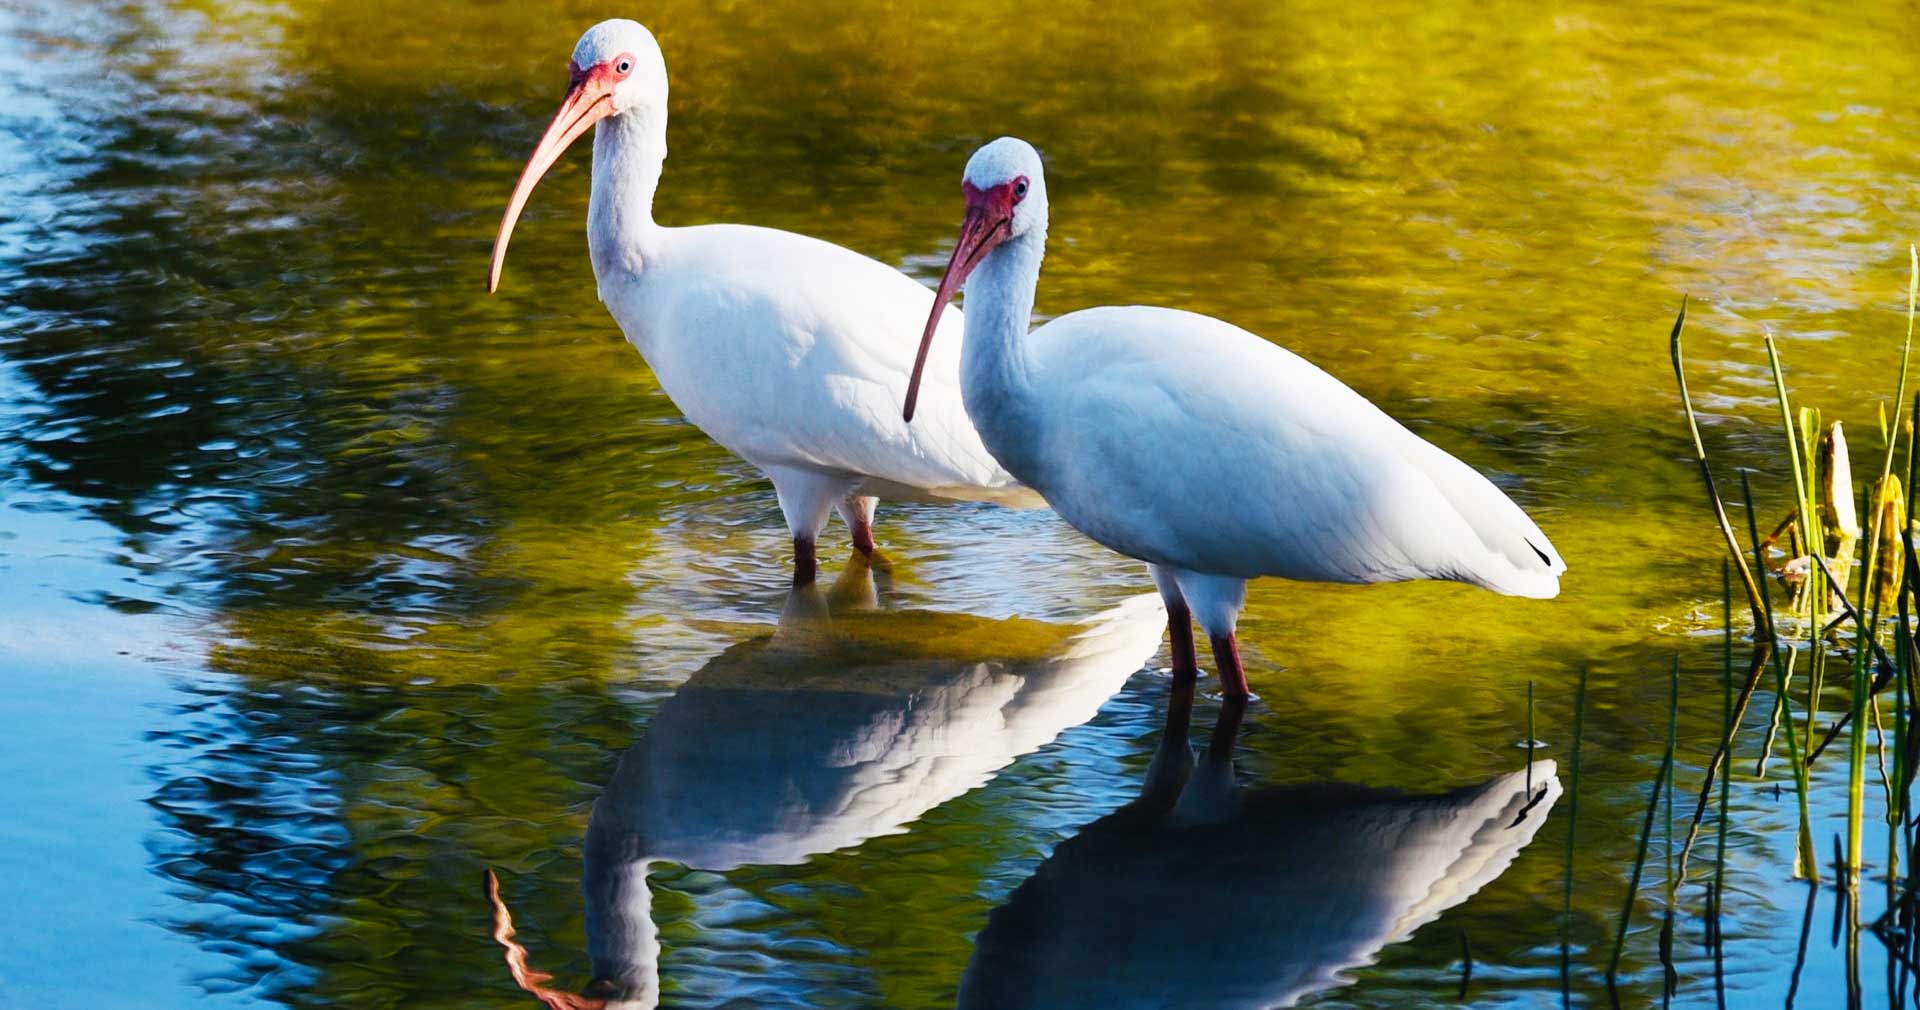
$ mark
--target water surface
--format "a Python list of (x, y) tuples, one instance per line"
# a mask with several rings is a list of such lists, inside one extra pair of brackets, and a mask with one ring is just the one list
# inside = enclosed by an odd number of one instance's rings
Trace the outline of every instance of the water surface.
[[(585, 150), (558, 166), (530, 205), (501, 294), (482, 295), (487, 250), (507, 189), (560, 93), (571, 43), (604, 5), (29, 1), (0, 10), (0, 703), (11, 730), (0, 743), (0, 899), (26, 923), (0, 955), (0, 1003), (62, 1006), (79, 991), (124, 1005), (516, 1006), (479, 880), (496, 867), (532, 960), (572, 992), (591, 982), (588, 815), (715, 668), (764, 647), (788, 601), (785, 536), (769, 486), (684, 423), (596, 301), (584, 246)], [(1848, 421), (1865, 460), (1900, 333), (1920, 107), (1905, 58), (1920, 17), (1908, 6), (1615, 4), (1254, 4), (662, 3), (631, 11), (659, 35), (674, 86), (661, 222), (742, 221), (815, 233), (933, 280), (959, 218), (958, 173), (977, 143), (1015, 132), (1046, 155), (1055, 215), (1039, 311), (1151, 301), (1217, 314), (1292, 347), (1491, 476), (1537, 518), (1573, 567), (1556, 602), (1506, 600), (1459, 586), (1256, 586), (1242, 628), (1256, 692), (1227, 782), (1244, 791), (1354, 789), (1438, 796), (1521, 768), (1528, 683), (1547, 757), (1566, 765), (1575, 678), (1591, 675), (1571, 925), (1574, 1001), (1596, 1001), (1666, 718), (1666, 672), (1677, 655), (1683, 675), (1681, 793), (1691, 795), (1720, 720), (1717, 549), (1679, 433), (1664, 336), (1681, 293), (1695, 298), (1691, 348), (1711, 452), (1784, 501), (1760, 334), (1778, 334), (1798, 393)], [(1017, 916), (1138, 801), (1161, 742), (1168, 686), (1145, 653), (1101, 670), (1103, 693), (994, 743), (926, 791), (784, 850), (659, 859), (649, 869), (662, 1006), (952, 1007), (987, 926)], [(1142, 568), (1092, 546), (1046, 513), (883, 505), (879, 536), (891, 563), (866, 602), (925, 663), (1019, 679), (1069, 635), (1151, 587)], [(1558, 1004), (1565, 798), (1500, 872), (1303, 997), (1314, 1006), (1452, 1005), (1467, 936), (1477, 1005)], [(1789, 879), (1791, 808), (1745, 754), (1733, 790), (1725, 985), (1743, 1001), (1785, 1002), (1809, 890)], [(830, 702), (856, 726), (901, 726), (853, 657), (803, 652), (760, 673), (800, 684), (760, 717), (798, 723)], [(1659, 837), (1623, 965), (1623, 1003), (1658, 999)], [(721, 709), (679, 722), (685, 752), (776, 746), (776, 729), (729, 734)], [(1676, 942), (1681, 1005), (1713, 1004), (1713, 966), (1691, 924)], [(1842, 993), (1843, 959), (1817, 928), (1799, 987), (1805, 1007)], [(1288, 871), (1293, 849), (1240, 828), (1250, 881)], [(838, 767), (793, 739), (787, 772)], [(1218, 710), (1205, 681), (1194, 718), (1202, 733)], [(1863, 970), (1879, 980), (1885, 956), (1869, 936)]]

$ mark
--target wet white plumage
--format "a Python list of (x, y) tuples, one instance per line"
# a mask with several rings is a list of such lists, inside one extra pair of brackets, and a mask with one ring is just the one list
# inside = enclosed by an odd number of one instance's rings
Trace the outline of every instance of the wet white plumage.
[[(1149, 563), (1178, 623), (1189, 610), (1212, 638), (1226, 678), (1240, 680), (1234, 633), (1247, 579), (1261, 576), (1352, 583), (1437, 579), (1466, 582), (1510, 595), (1553, 597), (1566, 565), (1534, 522), (1484, 476), (1417, 436), (1315, 365), (1241, 328), (1195, 313), (1141, 306), (1095, 308), (1067, 314), (1028, 332), (1047, 231), (1047, 189), (1039, 155), (1024, 141), (1006, 137), (980, 148), (966, 168), (968, 214), (941, 292), (964, 280), (967, 306), (961, 374), (965, 408), (994, 457), (1080, 531), (1108, 547)], [(926, 336), (937, 350), (944, 329)]]
[(796, 559), (796, 574), (811, 579), (811, 546), (836, 506), (851, 525), (865, 525), (874, 496), (923, 500), (990, 500), (1022, 506), (1039, 502), (999, 467), (974, 433), (959, 399), (957, 347), (929, 363), (927, 424), (907, 427), (897, 412), (914, 358), (909, 336), (931, 307), (930, 292), (895, 268), (821, 240), (742, 224), (666, 228), (653, 221), (652, 206), (666, 152), (667, 80), (664, 61), (652, 35), (637, 22), (615, 19), (595, 25), (580, 39), (571, 59), (573, 79), (565, 100), (513, 192), (496, 241), (489, 287), (497, 285), (512, 228), (534, 185), (574, 138), (594, 130), (588, 238), (600, 299), (653, 369), (664, 391), (693, 424), (771, 478), (791, 532), (806, 556)]
[(1149, 562), (1211, 574), (1355, 583), (1447, 578), (1518, 596), (1552, 597), (1564, 566), (1536, 525), (1483, 475), (1414, 434), (1329, 374), (1285, 349), (1219, 319), (1172, 309), (1130, 306), (1090, 309), (1061, 316), (1029, 336), (1033, 398), (1049, 405), (1042, 424), (1011, 439), (1009, 454), (1027, 463), (1029, 453), (1064, 462), (1059, 466), (1017, 466), (1068, 521), (1108, 547)]
[[(709, 225), (683, 228), (655, 228), (643, 243), (645, 268), (635, 271), (595, 254), (601, 297), (678, 408), (712, 439), (770, 475), (784, 498), (805, 498), (808, 480), (887, 498), (1021, 500), (1032, 498), (991, 458), (964, 413), (958, 386), (958, 347), (928, 367), (936, 373), (926, 423), (905, 424), (897, 410), (913, 360), (909, 335), (931, 308), (931, 292), (898, 270), (831, 243), (783, 231), (740, 225)], [(807, 523), (833, 502), (805, 504)], [(598, 231), (590, 240), (597, 251), (607, 239)]]

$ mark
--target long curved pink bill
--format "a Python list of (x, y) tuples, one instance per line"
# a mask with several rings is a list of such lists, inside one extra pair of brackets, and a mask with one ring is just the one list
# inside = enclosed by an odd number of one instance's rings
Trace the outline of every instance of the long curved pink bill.
[(518, 218), (535, 186), (573, 141), (613, 111), (611, 91), (597, 75), (589, 74), (580, 78), (570, 87), (558, 111), (543, 134), (520, 175), (506, 208), (493, 246), (487, 288), (490, 294), (498, 289), (510, 238)]
[(1005, 219), (990, 221), (986, 212), (976, 207), (969, 207), (952, 255), (938, 287), (931, 312), (919, 344), (904, 402), (903, 419), (910, 424), (914, 415), (925, 365), (930, 352), (931, 343), (944, 310), (984, 254), (1005, 237), (1002, 230), (1009, 222)]

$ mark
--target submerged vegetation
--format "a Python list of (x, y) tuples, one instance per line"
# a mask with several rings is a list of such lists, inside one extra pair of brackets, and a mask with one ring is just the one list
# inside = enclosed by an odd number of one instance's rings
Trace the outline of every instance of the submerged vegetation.
[[(1782, 752), (1796, 807), (1795, 853), (1788, 872), (1817, 888), (1830, 871), (1844, 911), (1849, 1005), (1860, 1000), (1859, 946), (1863, 932), (1886, 944), (1889, 968), (1888, 993), (1893, 1005), (1904, 1005), (1911, 971), (1920, 960), (1920, 907), (1913, 870), (1916, 829), (1911, 797), (1916, 757), (1914, 727), (1920, 701), (1911, 673), (1920, 654), (1915, 625), (1920, 576), (1905, 494), (1915, 483), (1915, 426), (1920, 423), (1920, 396), (1912, 401), (1912, 420), (1904, 422), (1916, 305), (1920, 297), (1920, 255), (1910, 246), (1906, 331), (1890, 410), (1879, 404), (1875, 471), (1857, 496), (1844, 424), (1790, 398), (1781, 350), (1770, 332), (1763, 337), (1793, 494), (1777, 521), (1765, 527), (1746, 472), (1739, 473), (1745, 542), (1732, 522), (1708, 457), (1686, 379), (1682, 340), (1688, 316), (1684, 300), (1671, 332), (1671, 358), (1698, 469), (1727, 554), (1723, 569), (1723, 732), (1705, 769), (1675, 871), (1669, 873), (1661, 953), (1672, 979), (1670, 944), (1676, 888), (1688, 880), (1688, 865), (1717, 783), (1719, 811), (1711, 871), (1704, 875), (1706, 940), (1719, 974), (1729, 786), (1737, 750), (1754, 748), (1754, 776), (1764, 783)], [(1832, 863), (1823, 869), (1811, 811), (1812, 771), (1843, 732), (1846, 736), (1846, 831), (1832, 839)], [(1656, 775), (1608, 975), (1610, 984), (1618, 966), (1663, 786), (1672, 804), (1672, 721), (1665, 759)], [(1740, 584), (1751, 619), (1746, 677), (1735, 686), (1733, 584)], [(1872, 879), (1885, 884), (1885, 914), (1863, 925), (1860, 888)], [(1749, 703), (1764, 680), (1771, 683), (1771, 716), (1742, 734)], [(1885, 828), (1885, 861), (1876, 867), (1868, 857), (1870, 820)], [(1801, 976), (1797, 963), (1787, 998), (1790, 1007)], [(1677, 686), (1670, 702), (1670, 719), (1680, 706)], [(1667, 840), (1671, 859), (1673, 835), (1670, 813)]]

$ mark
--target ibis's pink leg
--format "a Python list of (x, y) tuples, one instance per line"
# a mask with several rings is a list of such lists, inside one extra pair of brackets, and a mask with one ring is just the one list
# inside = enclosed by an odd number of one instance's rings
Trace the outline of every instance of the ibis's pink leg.
[(773, 482), (778, 500), (793, 540), (795, 552), (793, 585), (806, 585), (814, 582), (817, 575), (816, 542), (836, 503), (847, 497), (857, 482), (852, 478), (777, 466), (765, 466), (764, 470)]
[(1240, 699), (1243, 703), (1251, 694), (1241, 663), (1235, 634), (1229, 633), (1225, 635), (1210, 635), (1210, 641), (1224, 695), (1229, 699)]
[(842, 518), (848, 525), (851, 534), (853, 549), (870, 560), (873, 559), (876, 548), (872, 534), (872, 522), (878, 497), (870, 496), (850, 495), (837, 504), (837, 508)]
[(1190, 684), (1198, 678), (1199, 672), (1190, 610), (1183, 602), (1167, 606), (1170, 651), (1172, 662), (1172, 672), (1176, 687), (1182, 684)]
[(793, 541), (794, 553), (793, 585), (798, 586), (810, 585), (817, 580), (817, 563), (814, 537), (807, 536), (796, 536)]

